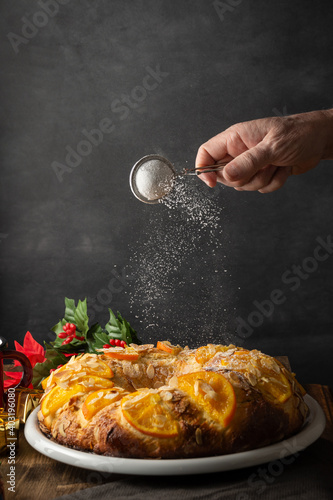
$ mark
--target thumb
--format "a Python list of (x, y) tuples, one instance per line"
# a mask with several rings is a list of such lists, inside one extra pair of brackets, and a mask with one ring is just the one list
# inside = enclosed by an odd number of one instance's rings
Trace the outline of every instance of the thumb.
[(260, 142), (260, 143), (241, 154), (234, 159), (224, 167), (223, 174), (227, 181), (232, 182), (247, 180), (253, 177), (259, 170), (273, 162), (273, 157), (272, 153), (265, 142)]

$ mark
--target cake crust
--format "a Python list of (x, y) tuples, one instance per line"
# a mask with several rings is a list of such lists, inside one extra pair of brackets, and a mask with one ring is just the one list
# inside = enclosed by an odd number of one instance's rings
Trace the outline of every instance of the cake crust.
[[(40, 429), (53, 440), (63, 445), (108, 456), (131, 458), (151, 458), (162, 459), (202, 457), (234, 453), (266, 446), (287, 438), (298, 432), (304, 423), (308, 410), (303, 398), (304, 391), (291, 372), (275, 359), (256, 350), (249, 351), (232, 345), (228, 346), (210, 344), (197, 349), (170, 347), (171, 353), (150, 345), (137, 346), (133, 344), (120, 352), (124, 356), (133, 353), (132, 359), (117, 359), (104, 352), (99, 355), (87, 354), (71, 359), (64, 368), (55, 371), (44, 384), (45, 390), (38, 416)], [(93, 374), (102, 370), (107, 365), (110, 375), (102, 379)]]

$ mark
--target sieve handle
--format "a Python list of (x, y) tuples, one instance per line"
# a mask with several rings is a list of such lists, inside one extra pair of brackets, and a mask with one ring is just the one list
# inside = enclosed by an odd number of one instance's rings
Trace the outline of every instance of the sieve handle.
[(184, 169), (184, 171), (179, 175), (199, 175), (203, 173), (212, 173), (223, 170), (224, 166), (225, 166), (230, 162), (228, 161), (226, 162), (217, 164), (203, 167), (197, 167), (193, 169)]

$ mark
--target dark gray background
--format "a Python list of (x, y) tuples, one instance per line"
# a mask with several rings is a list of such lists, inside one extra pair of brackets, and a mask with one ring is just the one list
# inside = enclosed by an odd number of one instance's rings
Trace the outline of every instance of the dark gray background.
[[(211, 1), (68, 1), (27, 43), (20, 44), (16, 55), (7, 33), (22, 35), (23, 15), (30, 21), (41, 8), (38, 2), (25, 0), (1, 1), (1, 206), (1, 331), (10, 341), (21, 340), (28, 329), (37, 340), (50, 340), (49, 328), (63, 315), (63, 297), (96, 299), (112, 278), (112, 269), (133, 276), (109, 302), (104, 297), (103, 311), (94, 315), (103, 322), (107, 317), (107, 306), (120, 311), (135, 326), (142, 341), (165, 339), (195, 346), (208, 342), (230, 341), (275, 355), (287, 354), (301, 382), (332, 383), (332, 297), (333, 255), (325, 261), (294, 291), (280, 281), (284, 272), (313, 255), (317, 237), (327, 238), (332, 232), (332, 162), (323, 162), (308, 174), (289, 179), (284, 188), (272, 194), (242, 193), (221, 186), (212, 192), (198, 181), (200, 192), (224, 208), (223, 229), (226, 236), (218, 253), (203, 263), (200, 246), (192, 252), (181, 276), (185, 284), (169, 293), (173, 313), (165, 320), (165, 304), (154, 304), (157, 327), (149, 327), (150, 318), (140, 316), (141, 297), (135, 297), (139, 271), (131, 255), (145, 240), (152, 241), (150, 232), (171, 227), (165, 206), (147, 206), (134, 199), (127, 184), (130, 168), (142, 155), (161, 152), (177, 165), (193, 165), (197, 149), (207, 139), (236, 122), (269, 116), (333, 107), (332, 78), (333, 7), (331, 1), (229, 1), (230, 9), (222, 16)], [(75, 148), (83, 138), (82, 129), (92, 130), (106, 117), (113, 120), (114, 130), (71, 172), (65, 173), (60, 183), (51, 165), (55, 161), (64, 163), (67, 145)], [(246, 340), (235, 336), (237, 315), (245, 319), (255, 308), (253, 300), (265, 301), (276, 287), (284, 291), (286, 299)], [(159, 67), (167, 76), (134, 108), (119, 114), (112, 107), (124, 94), (131, 95), (148, 74), (146, 69)], [(194, 276), (204, 278), (205, 289), (192, 285)], [(212, 275), (220, 260), (229, 272)], [(173, 211), (174, 223), (181, 214)]]

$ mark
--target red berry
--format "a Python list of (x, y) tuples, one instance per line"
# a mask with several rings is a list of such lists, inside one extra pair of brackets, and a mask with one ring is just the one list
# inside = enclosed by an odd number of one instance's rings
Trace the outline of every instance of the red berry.
[(69, 324), (65, 324), (63, 327), (63, 330), (66, 331), (67, 329), (67, 325)]
[(120, 346), (120, 340), (119, 339), (115, 339), (115, 346)]
[(62, 333), (61, 331), (58, 335), (59, 338), (63, 339), (67, 337), (68, 335), (68, 333), (63, 331)]
[(110, 343), (111, 345), (115, 345), (115, 339), (111, 338), (113, 339), (110, 339)]
[(104, 344), (103, 347), (105, 349), (110, 348), (109, 344)]
[(60, 364), (57, 366), (57, 369), (62, 367), (64, 365)]
[(77, 336), (75, 333), (74, 337), (80, 341), (82, 341), (86, 338), (83, 336)]
[(61, 345), (69, 344), (73, 339), (73, 336), (68, 336), (62, 343)]
[(121, 347), (125, 348), (126, 344), (126, 342), (125, 341), (121, 341), (120, 344)]
[(69, 326), (70, 330), (74, 330), (75, 331), (76, 330), (76, 326), (72, 323), (70, 323)]
[(55, 371), (55, 369), (50, 369), (50, 373)]

